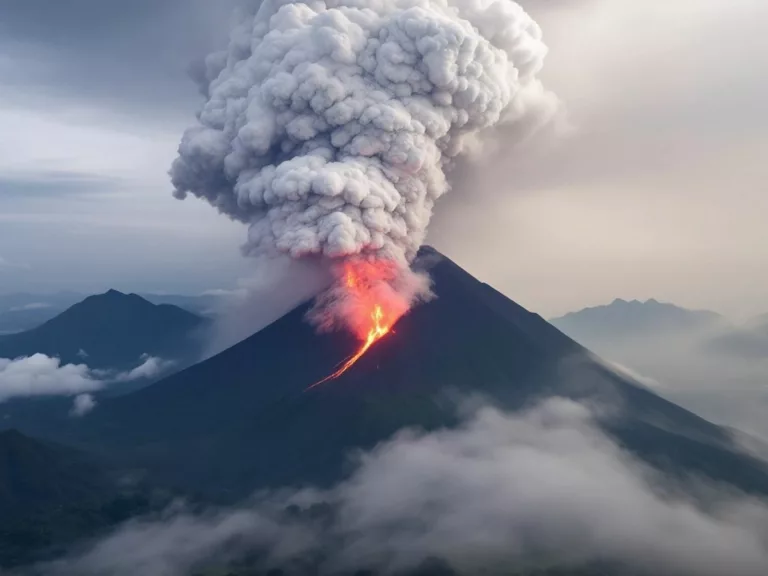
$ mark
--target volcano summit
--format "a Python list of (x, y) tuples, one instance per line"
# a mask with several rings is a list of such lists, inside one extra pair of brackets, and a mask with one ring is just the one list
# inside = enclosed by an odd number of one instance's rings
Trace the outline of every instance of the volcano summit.
[(360, 342), (346, 331), (318, 334), (305, 318), (313, 303), (306, 303), (247, 339), (216, 356), (138, 392), (107, 401), (64, 433), (77, 445), (112, 457), (121, 467), (144, 470), (156, 482), (225, 500), (236, 500), (259, 488), (309, 484), (328, 485), (345, 476), (350, 451), (370, 448), (406, 426), (432, 430), (458, 423), (456, 398), (476, 398), (510, 411), (526, 407), (555, 395), (599, 406), (601, 427), (644, 461), (676, 474), (705, 476), (751, 492), (768, 493), (768, 469), (759, 461), (740, 451), (728, 432), (667, 401), (612, 370), (537, 315), (527, 311), (429, 247), (421, 250), (415, 266), (429, 272), (436, 297), (407, 313), (350, 368), (335, 379), (307, 390), (357, 350)]

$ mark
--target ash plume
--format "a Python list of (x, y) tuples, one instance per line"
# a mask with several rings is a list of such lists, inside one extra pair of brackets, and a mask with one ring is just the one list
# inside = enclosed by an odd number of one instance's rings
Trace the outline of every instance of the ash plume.
[(541, 119), (543, 109), (554, 111), (557, 101), (536, 79), (547, 51), (539, 25), (517, 4), (508, 0), (331, 0), (312, 2), (267, 0), (244, 7), (235, 21), (227, 51), (210, 55), (198, 76), (205, 99), (196, 124), (185, 132), (170, 173), (177, 198), (191, 194), (206, 200), (229, 217), (250, 225), (244, 253), (254, 256), (287, 254), (294, 258), (313, 256), (332, 260), (362, 257), (392, 262), (407, 276), (409, 264), (424, 240), (435, 202), (450, 187), (445, 174), (456, 159), (474, 149), (492, 128), (530, 130), (532, 116)]

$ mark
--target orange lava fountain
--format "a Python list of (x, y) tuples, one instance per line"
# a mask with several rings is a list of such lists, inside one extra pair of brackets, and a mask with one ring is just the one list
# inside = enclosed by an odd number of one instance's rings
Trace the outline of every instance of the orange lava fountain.
[(398, 296), (388, 283), (396, 275), (393, 265), (383, 262), (358, 261), (345, 263), (343, 280), (337, 288), (340, 292), (342, 313), (348, 326), (358, 335), (361, 344), (357, 352), (344, 361), (336, 371), (307, 388), (308, 390), (337, 378), (346, 372), (379, 340), (390, 333), (394, 324), (408, 309), (408, 303)]

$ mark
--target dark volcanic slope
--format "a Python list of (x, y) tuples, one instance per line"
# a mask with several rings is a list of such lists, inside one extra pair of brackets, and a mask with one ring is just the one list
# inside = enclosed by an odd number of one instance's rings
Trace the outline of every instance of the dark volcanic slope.
[[(72, 550), (71, 546), (78, 540), (85, 541), (130, 518), (165, 508), (173, 495), (154, 491), (122, 474), (118, 476), (89, 455), (62, 445), (29, 437), (14, 430), (0, 432), (0, 574), (7, 574), (4, 570), (62, 556)], [(35, 574), (49, 573), (35, 570)]]
[(651, 462), (685, 473), (703, 473), (750, 490), (768, 492), (768, 474), (759, 462), (734, 451), (725, 431), (617, 376), (592, 359), (590, 354), (536, 315), (528, 312), (429, 248), (422, 253), (422, 262), (430, 262), (437, 298), (413, 310), (349, 372), (338, 379), (305, 393), (305, 388), (326, 375), (357, 346), (346, 334), (316, 335), (303, 319), (307, 306), (300, 307), (257, 334), (221, 354), (135, 394), (109, 401), (83, 420), (77, 434), (79, 443), (124, 457), (124, 464), (148, 469), (154, 477), (169, 484), (225, 498), (240, 497), (261, 486), (333, 482), (343, 474), (350, 449), (371, 447), (404, 426), (437, 427), (455, 423), (454, 394), (481, 395), (505, 407), (517, 408), (552, 394), (595, 399), (617, 407), (620, 417), (604, 423), (623, 443)]
[[(137, 366), (141, 355), (146, 354), (168, 358), (186, 357), (194, 354), (195, 343), (190, 333), (204, 321), (199, 317), (172, 305), (155, 305), (136, 295), (126, 295), (113, 290), (104, 294), (87, 298), (39, 327), (25, 332), (0, 337), (0, 357), (13, 358), (41, 353), (60, 357), (63, 363), (87, 363), (91, 368), (126, 369)], [(87, 358), (81, 354), (81, 350), (87, 352)]]
[(0, 524), (17, 515), (33, 513), (96, 498), (106, 492), (108, 484), (106, 477), (98, 467), (77, 451), (29, 438), (14, 430), (0, 432)]

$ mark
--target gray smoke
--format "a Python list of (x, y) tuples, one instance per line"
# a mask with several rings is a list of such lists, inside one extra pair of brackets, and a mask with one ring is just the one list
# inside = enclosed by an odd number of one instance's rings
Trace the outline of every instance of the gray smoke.
[(198, 116), (198, 123), (185, 132), (170, 174), (179, 199), (191, 193), (250, 226), (245, 252), (250, 255), (282, 253), (297, 258), (314, 254), (334, 258), (371, 254), (405, 265), (422, 245), (435, 201), (450, 188), (445, 174), (455, 159), (476, 149), (485, 132), (493, 128), (530, 130), (530, 117), (542, 118), (542, 111), (554, 112), (558, 102), (536, 79), (547, 51), (538, 24), (517, 4), (508, 0), (342, 0), (312, 1), (266, 0), (240, 12), (227, 51), (211, 55), (198, 75), (206, 100)]
[(217, 354), (243, 340), (255, 332), (272, 323), (298, 305), (309, 300), (331, 284), (332, 278), (325, 269), (316, 262), (305, 260), (297, 261), (283, 256), (278, 258), (259, 258), (254, 261), (258, 272), (238, 281), (238, 288), (230, 293), (222, 296), (215, 310), (214, 321), (208, 335), (209, 339), (203, 353), (203, 358), (208, 358)]

